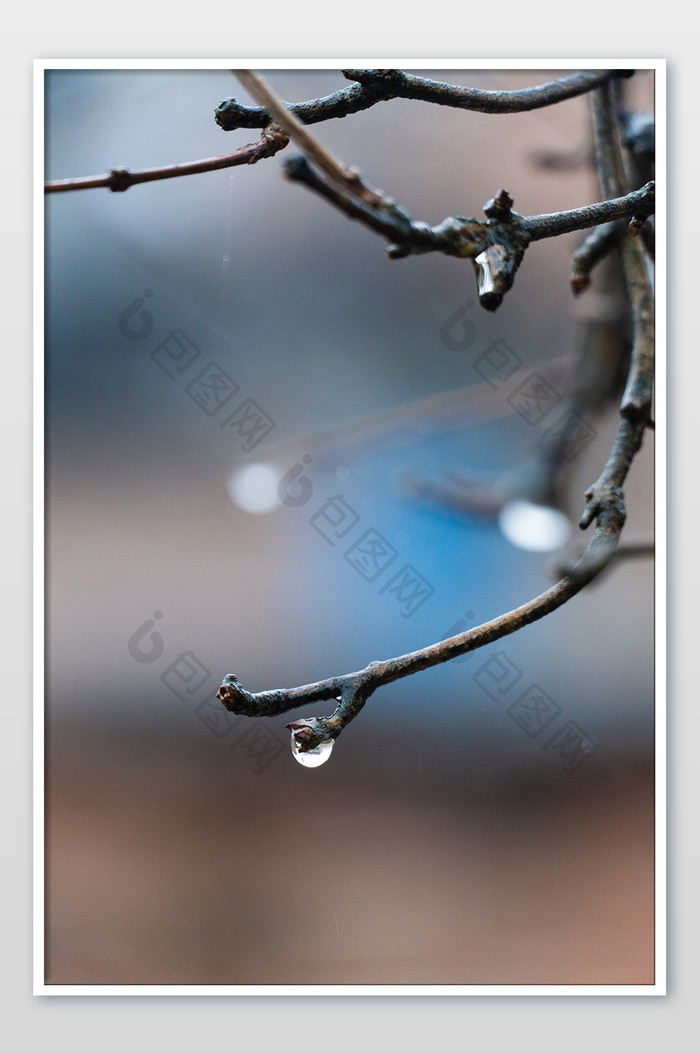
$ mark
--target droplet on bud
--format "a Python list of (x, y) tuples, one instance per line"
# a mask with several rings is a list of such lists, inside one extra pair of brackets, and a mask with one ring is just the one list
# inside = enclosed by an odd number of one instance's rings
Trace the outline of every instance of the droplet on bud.
[(322, 765), (329, 759), (334, 743), (334, 739), (329, 739), (325, 740), (312, 750), (301, 752), (301, 744), (292, 736), (291, 745), (292, 753), (295, 758), (301, 765), (309, 767), (316, 767)]
[(291, 747), (292, 753), (296, 760), (304, 766), (313, 767), (319, 766), (328, 760), (335, 740), (329, 737), (310, 750), (301, 749), (313, 738), (312, 721), (303, 719), (287, 725), (291, 732)]

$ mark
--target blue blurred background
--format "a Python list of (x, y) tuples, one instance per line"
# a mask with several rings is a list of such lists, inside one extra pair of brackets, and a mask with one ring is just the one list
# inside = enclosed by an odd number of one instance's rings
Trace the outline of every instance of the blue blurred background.
[[(400, 481), (407, 471), (438, 480), (455, 473), (500, 471), (532, 461), (547, 424), (532, 426), (512, 412), (504, 387), (486, 386), (476, 364), (495, 340), (505, 341), (521, 363), (516, 379), (574, 354), (588, 306), (572, 302), (567, 277), (578, 234), (534, 244), (498, 313), (479, 310), (471, 263), (434, 255), (390, 262), (380, 239), (282, 175), (288, 150), (255, 166), (135, 186), (122, 195), (99, 189), (46, 197), (47, 530), (48, 981), (55, 983), (649, 983), (653, 966), (653, 566), (630, 560), (546, 620), (475, 654), (383, 688), (344, 732), (326, 766), (310, 772), (293, 763), (283, 718), (258, 723), (228, 717), (213, 697), (224, 674), (234, 671), (251, 691), (306, 683), (413, 650), (514, 607), (546, 587), (551, 554), (516, 548), (497, 526), (412, 497)], [(564, 171), (539, 167), (535, 153), (587, 150), (586, 98), (527, 114), (489, 117), (400, 100), (313, 129), (324, 144), (423, 221), (473, 214), (503, 185), (522, 214), (549, 212), (599, 199), (594, 172), (584, 165)], [(173, 163), (232, 151), (257, 137), (254, 131), (221, 132), (212, 111), (223, 97), (249, 98), (229, 70), (64, 70), (46, 74), (46, 177), (50, 180)], [(596, 437), (571, 464), (569, 501), (573, 520), (607, 456), (617, 421), (613, 412), (595, 422)], [(629, 536), (649, 535), (653, 526), (653, 446), (647, 439), (626, 486)], [(313, 98), (344, 86), (339, 70), (266, 71), (287, 100)], [(427, 76), (487, 88), (541, 84), (553, 71), (436, 71)], [(397, 554), (371, 582), (345, 555), (371, 529)], [(392, 576), (408, 563), (424, 582), (426, 600), (412, 612), (391, 589)], [(552, 722), (538, 732), (514, 705), (532, 687), (548, 698)], [(556, 735), (572, 723), (585, 736), (591, 755), (569, 766)], [(630, 84), (632, 103), (653, 106), (652, 75), (639, 73)], [(211, 362), (224, 378), (220, 405), (206, 386)], [(242, 404), (262, 423), (251, 437), (239, 428)], [(288, 504), (276, 499), (277, 481), (292, 471)], [(449, 413), (447, 398), (464, 389), (464, 414)], [(352, 511), (342, 527), (329, 525), (333, 507)], [(266, 513), (245, 510), (255, 497), (275, 505)]]

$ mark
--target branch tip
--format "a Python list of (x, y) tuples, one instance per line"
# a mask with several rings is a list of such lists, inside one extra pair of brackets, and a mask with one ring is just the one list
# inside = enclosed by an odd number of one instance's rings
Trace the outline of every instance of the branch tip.
[(591, 282), (590, 276), (588, 274), (578, 273), (573, 273), (570, 278), (570, 284), (574, 296), (578, 296), (590, 286)]

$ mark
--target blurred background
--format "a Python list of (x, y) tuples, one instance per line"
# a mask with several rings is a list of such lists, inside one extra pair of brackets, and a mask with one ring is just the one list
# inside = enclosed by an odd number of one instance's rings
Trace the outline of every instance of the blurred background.
[[(434, 254), (391, 262), (381, 239), (282, 175), (290, 148), (254, 166), (135, 186), (122, 195), (99, 189), (46, 197), (47, 538), (47, 983), (61, 984), (649, 984), (654, 972), (654, 605), (652, 560), (626, 560), (555, 614), (486, 649), (379, 690), (339, 739), (327, 764), (312, 771), (294, 763), (284, 725), (289, 719), (328, 712), (318, 705), (266, 722), (232, 718), (214, 698), (223, 675), (233, 671), (250, 691), (308, 683), (421, 647), (517, 606), (548, 586), (552, 551), (533, 551), (528, 526), (474, 518), (406, 491), (406, 473), (440, 481), (461, 472), (496, 473), (530, 464), (556, 412), (533, 422), (513, 411), (513, 391), (537, 370), (561, 393), (584, 326), (606, 302), (600, 282), (575, 302), (567, 280), (580, 233), (534, 244), (498, 312), (479, 309), (471, 263)], [(585, 159), (591, 141), (585, 96), (531, 113), (491, 116), (396, 100), (313, 129), (322, 143), (423, 221), (473, 214), (503, 186), (523, 214), (551, 212), (601, 198), (591, 165), (542, 166), (542, 154)], [(229, 70), (61, 70), (46, 75), (46, 178), (57, 179), (168, 164), (227, 153), (257, 138), (256, 131), (222, 132), (212, 115), (221, 98), (251, 101)], [(586, 487), (600, 474), (617, 427), (613, 406), (571, 464), (565, 512), (577, 522)], [(648, 435), (626, 484), (627, 537), (649, 537), (653, 527), (653, 445)], [(440, 80), (491, 89), (543, 83), (565, 70), (417, 70)], [(268, 80), (289, 101), (319, 97), (346, 85), (339, 70), (266, 70)], [(653, 109), (653, 77), (640, 71), (627, 86), (631, 106)], [(495, 349), (504, 350), (518, 370), (488, 385)]]

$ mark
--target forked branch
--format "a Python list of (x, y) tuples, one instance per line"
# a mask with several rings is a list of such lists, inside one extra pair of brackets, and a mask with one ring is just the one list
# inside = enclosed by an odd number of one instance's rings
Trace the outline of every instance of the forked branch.
[(490, 311), (496, 310), (511, 287), (526, 250), (531, 242), (622, 220), (650, 216), (655, 209), (655, 184), (651, 181), (639, 190), (593, 204), (562, 212), (526, 217), (512, 210), (513, 199), (505, 189), (499, 190), (495, 197), (484, 205), (485, 220), (461, 216), (450, 216), (434, 227), (414, 220), (392, 199), (374, 192), (374, 203), (364, 193), (362, 197), (346, 184), (342, 185), (314, 168), (303, 155), (297, 155), (283, 163), (289, 179), (302, 183), (329, 201), (352, 219), (358, 220), (370, 229), (391, 241), (386, 251), (392, 260), (433, 251), (472, 260), (476, 274), (480, 306)]
[(616, 509), (601, 508), (600, 519), (586, 552), (573, 571), (543, 593), (519, 607), (467, 631), (414, 652), (383, 661), (374, 661), (362, 670), (295, 688), (252, 693), (243, 688), (233, 673), (225, 677), (216, 696), (230, 712), (251, 717), (276, 716), (313, 702), (337, 699), (338, 705), (329, 717), (313, 717), (304, 722), (308, 730), (300, 744), (300, 752), (312, 750), (328, 739), (335, 739), (349, 722), (359, 713), (367, 700), (379, 687), (445, 662), (509, 635), (549, 614), (568, 601), (602, 570), (612, 554), (608, 547), (611, 539), (619, 535), (624, 519)]

